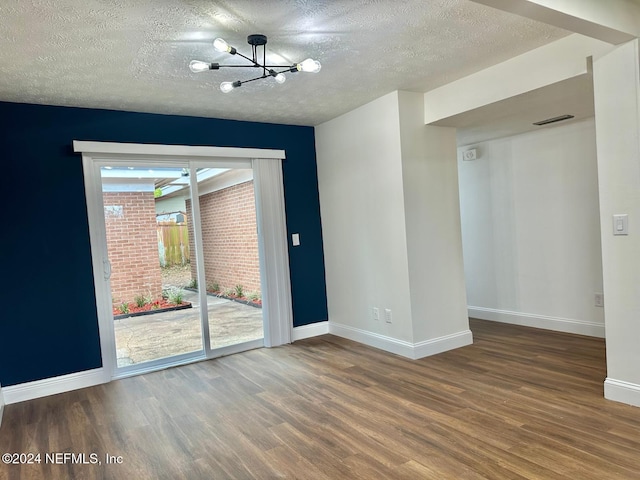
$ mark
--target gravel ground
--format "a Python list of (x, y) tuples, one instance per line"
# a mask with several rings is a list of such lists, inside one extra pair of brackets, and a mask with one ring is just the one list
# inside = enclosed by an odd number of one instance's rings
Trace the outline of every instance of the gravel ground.
[(174, 266), (162, 268), (162, 280), (163, 286), (167, 286), (184, 287), (188, 286), (191, 281), (191, 274), (190, 265), (188, 264), (183, 266)]

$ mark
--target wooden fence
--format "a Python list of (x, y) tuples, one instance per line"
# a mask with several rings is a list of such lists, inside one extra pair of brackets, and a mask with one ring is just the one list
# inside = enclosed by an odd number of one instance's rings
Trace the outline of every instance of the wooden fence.
[(177, 223), (173, 221), (158, 222), (157, 231), (159, 256), (161, 266), (165, 266), (184, 265), (189, 263), (190, 256), (189, 237), (187, 223)]

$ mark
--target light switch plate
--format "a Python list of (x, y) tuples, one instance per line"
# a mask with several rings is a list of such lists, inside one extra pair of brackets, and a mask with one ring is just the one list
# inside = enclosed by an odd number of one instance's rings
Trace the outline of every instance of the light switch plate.
[(293, 234), (292, 235), (292, 245), (295, 246), (299, 246), (300, 244), (300, 235), (297, 233)]
[(613, 217), (613, 235), (628, 235), (628, 214), (614, 214)]

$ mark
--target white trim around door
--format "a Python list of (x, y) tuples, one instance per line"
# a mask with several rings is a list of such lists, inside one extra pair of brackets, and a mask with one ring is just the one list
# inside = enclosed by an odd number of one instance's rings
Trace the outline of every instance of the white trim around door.
[[(103, 364), (105, 375), (103, 382), (111, 381), (116, 371), (116, 362), (109, 282), (109, 270), (100, 181), (96, 166), (107, 161), (123, 161), (165, 163), (186, 162), (190, 168), (196, 168), (208, 162), (215, 162), (217, 167), (236, 168), (253, 167), (256, 196), (256, 207), (265, 330), (264, 346), (272, 347), (291, 342), (292, 323), (292, 307), (281, 160), (285, 158), (284, 150), (269, 150), (217, 147), (137, 144), (73, 141), (74, 151), (82, 153), (91, 245)], [(205, 357), (212, 358), (219, 355), (206, 348)], [(185, 362), (203, 360), (199, 358), (185, 359)]]

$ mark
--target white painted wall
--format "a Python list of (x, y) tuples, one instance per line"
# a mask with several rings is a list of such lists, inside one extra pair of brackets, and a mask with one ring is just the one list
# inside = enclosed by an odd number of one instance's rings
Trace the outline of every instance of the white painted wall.
[[(357, 109), (316, 127), (315, 131), (321, 213), (322, 220), (329, 318), (330, 322), (412, 343), (412, 331), (401, 160), (398, 93), (393, 92)], [(392, 309), (393, 323), (388, 325), (383, 318), (384, 308)], [(372, 319), (372, 310), (374, 306), (381, 309), (379, 322)]]
[[(594, 119), (543, 128), (537, 131), (497, 140), (489, 141), (459, 149), (459, 179), (465, 273), (470, 316), (590, 335), (604, 336), (604, 310), (594, 305), (594, 293), (602, 291), (602, 266), (598, 196), (598, 184)], [(478, 160), (462, 161), (461, 152), (472, 147), (477, 148)]]
[[(408, 256), (414, 343), (469, 331), (463, 266), (456, 156), (456, 129), (423, 125), (424, 107), (422, 94), (400, 91), (399, 95), (402, 168)], [(471, 335), (467, 334), (467, 343), (471, 343)]]
[[(394, 92), (315, 128), (321, 213), (322, 217), (330, 332), (412, 358), (418, 358), (472, 343), (466, 311), (458, 201), (455, 129), (424, 126), (423, 94), (405, 92)], [(384, 309), (392, 310), (392, 323), (386, 322)], [(376, 322), (371, 311), (379, 307), (380, 318)]]
[[(615, 400), (640, 406), (640, 120), (639, 116), (640, 98), (640, 51), (637, 39), (619, 47), (609, 54), (594, 61), (594, 94), (596, 117), (598, 168), (600, 187), (600, 210), (602, 229), (601, 234), (607, 339), (607, 379), (605, 383), (605, 397)], [(629, 214), (629, 236), (613, 236), (613, 214)]]

